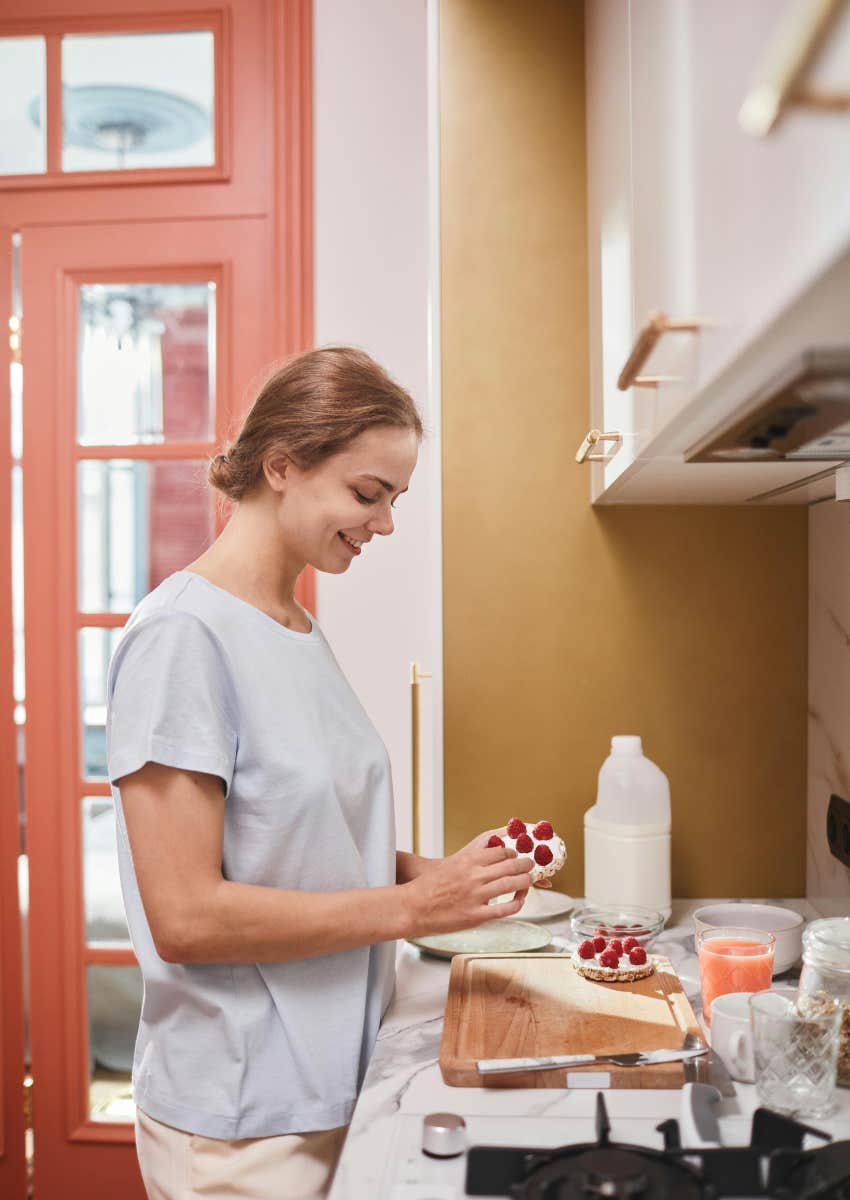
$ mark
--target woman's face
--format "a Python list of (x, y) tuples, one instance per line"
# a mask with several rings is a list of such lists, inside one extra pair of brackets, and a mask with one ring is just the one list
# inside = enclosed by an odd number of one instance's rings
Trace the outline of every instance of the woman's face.
[(287, 542), (296, 554), (318, 570), (330, 573), (343, 573), (375, 535), (388, 536), (394, 529), (392, 509), (398, 496), (406, 491), (418, 458), (418, 440), (414, 431), (382, 426), (364, 432), (345, 449), (312, 468), (303, 470), (288, 461), (282, 480), (280, 516)]

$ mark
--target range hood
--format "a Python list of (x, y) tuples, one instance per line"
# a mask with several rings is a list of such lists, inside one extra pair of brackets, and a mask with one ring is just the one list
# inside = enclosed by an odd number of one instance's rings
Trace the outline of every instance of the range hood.
[(850, 347), (812, 347), (797, 354), (782, 370), (738, 408), (733, 418), (688, 449), (684, 456), (687, 463), (774, 462), (783, 461), (831, 461), (850, 458)]

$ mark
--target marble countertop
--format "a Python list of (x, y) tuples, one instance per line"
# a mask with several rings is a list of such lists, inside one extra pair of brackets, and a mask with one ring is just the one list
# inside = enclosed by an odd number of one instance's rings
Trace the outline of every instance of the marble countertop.
[[(421, 1154), (421, 1117), (430, 1112), (455, 1112), (466, 1118), (470, 1143), (481, 1142), (551, 1146), (592, 1139), (595, 1091), (539, 1088), (497, 1089), (450, 1087), (442, 1082), (438, 1060), (451, 962), (422, 954), (418, 948), (404, 942), (398, 944), (396, 991), (384, 1019), (338, 1167), (329, 1200), (462, 1200), (465, 1157), (440, 1161)], [(655, 1124), (679, 1113), (679, 1091), (619, 1089), (605, 1093), (615, 1139), (660, 1146)], [(692, 912), (702, 904), (727, 901), (689, 900), (674, 902), (672, 917), (652, 948), (670, 958), (698, 1017), (701, 1012), (697, 963), (693, 942)], [(756, 1104), (753, 1086), (736, 1084), (736, 1098), (724, 1101), (719, 1119), (725, 1142), (743, 1144), (749, 1139), (749, 1119)], [(850, 1137), (850, 1089), (839, 1089), (836, 1113), (829, 1121), (816, 1123), (839, 1137)], [(567, 949), (569, 914), (538, 923), (550, 931), (554, 950)], [(793, 908), (809, 920), (825, 914), (808, 900), (760, 900)], [(796, 972), (777, 977), (777, 981), (793, 982)]]

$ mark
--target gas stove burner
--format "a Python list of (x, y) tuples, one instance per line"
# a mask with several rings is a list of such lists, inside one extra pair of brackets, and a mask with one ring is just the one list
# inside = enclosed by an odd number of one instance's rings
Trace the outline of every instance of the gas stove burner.
[(466, 1190), (468, 1195), (504, 1195), (515, 1200), (587, 1200), (610, 1197), (614, 1200), (702, 1200), (709, 1195), (694, 1167), (678, 1158), (672, 1147), (678, 1145), (678, 1133), (665, 1121), (665, 1151), (610, 1143), (610, 1124), (602, 1092), (597, 1094), (596, 1126), (597, 1143), (561, 1147), (553, 1150), (524, 1151), (513, 1148), (472, 1147), (468, 1153)]
[(588, 1198), (610, 1198), (618, 1200), (699, 1200), (703, 1195), (702, 1186), (689, 1167), (684, 1164), (666, 1160), (656, 1152), (613, 1146), (576, 1147), (574, 1153), (563, 1156), (559, 1154), (548, 1162), (532, 1169), (525, 1180), (515, 1183), (508, 1194), (518, 1200), (584, 1200)]
[(749, 1147), (680, 1148), (678, 1122), (665, 1120), (658, 1128), (664, 1138), (664, 1150), (612, 1143), (604, 1095), (597, 1093), (596, 1143), (568, 1145), (553, 1149), (471, 1146), (467, 1156), (466, 1195), (503, 1196), (516, 1200), (592, 1200), (609, 1197), (613, 1200), (720, 1200), (727, 1197), (772, 1197), (776, 1200), (850, 1200), (850, 1140), (805, 1151), (802, 1144), (807, 1133), (829, 1143), (830, 1135), (760, 1108), (754, 1113)]
[(616, 1151), (610, 1151), (605, 1157), (605, 1161), (597, 1164), (577, 1164), (576, 1168), (579, 1179), (581, 1193), (587, 1196), (600, 1197), (615, 1197), (625, 1200), (645, 1194), (648, 1186), (648, 1176), (641, 1163), (636, 1164), (628, 1161), (629, 1155), (621, 1155)]

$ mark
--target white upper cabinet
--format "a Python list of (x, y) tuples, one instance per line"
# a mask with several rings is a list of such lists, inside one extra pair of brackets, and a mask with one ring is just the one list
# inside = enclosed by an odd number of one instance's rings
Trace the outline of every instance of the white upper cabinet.
[[(797, 353), (821, 345), (850, 344), (850, 287), (845, 306), (837, 282), (822, 284), (846, 256), (850, 274), (850, 112), (792, 106), (764, 138), (744, 130), (739, 114), (789, 13), (824, 7), (821, 0), (592, 0), (586, 5), (591, 371), (591, 426), (620, 436), (620, 442), (597, 442), (592, 453), (607, 460), (590, 464), (595, 503), (742, 503), (826, 470), (828, 462), (686, 463), (685, 453), (712, 429), (724, 423)], [(850, 2), (832, 26), (797, 89), (850, 93)], [(813, 492), (804, 488), (775, 497), (781, 503), (809, 503)], [(660, 328), (664, 316), (673, 330), (647, 338), (647, 321)], [(622, 374), (630, 359), (638, 370)]]
[(602, 0), (588, 5), (586, 28), (588, 69), (587, 87), (589, 266), (589, 318), (591, 401), (591, 424), (603, 431), (607, 427), (624, 432), (622, 445), (605, 466), (593, 467), (594, 483), (601, 489), (611, 485), (636, 457), (635, 419), (631, 394), (617, 390), (617, 379), (628, 354), (634, 331), (632, 265), (633, 223), (631, 196), (631, 154), (629, 0)]
[[(802, 7), (799, 0), (686, 0), (691, 25), (689, 65), (691, 78), (695, 271), (695, 302), (702, 315), (714, 321), (701, 335), (698, 385), (703, 388), (816, 277), (828, 267), (850, 240), (850, 112), (823, 112), (794, 105), (771, 132), (761, 137), (745, 132), (738, 116), (783, 18)], [(807, 78), (811, 88), (850, 90), (850, 5), (846, 5)], [(632, 6), (641, 13), (642, 0)]]
[(645, 382), (632, 388), (634, 407), (643, 432), (639, 444), (641, 454), (650, 440), (692, 396), (696, 369), (698, 339), (688, 326), (694, 323), (694, 257), (692, 144), (687, 96), (690, 85), (688, 7), (682, 0), (630, 0), (630, 43), (632, 246), (634, 293), (634, 327), (632, 343), (636, 344), (646, 326), (662, 318), (683, 328), (662, 333), (635, 377)]

